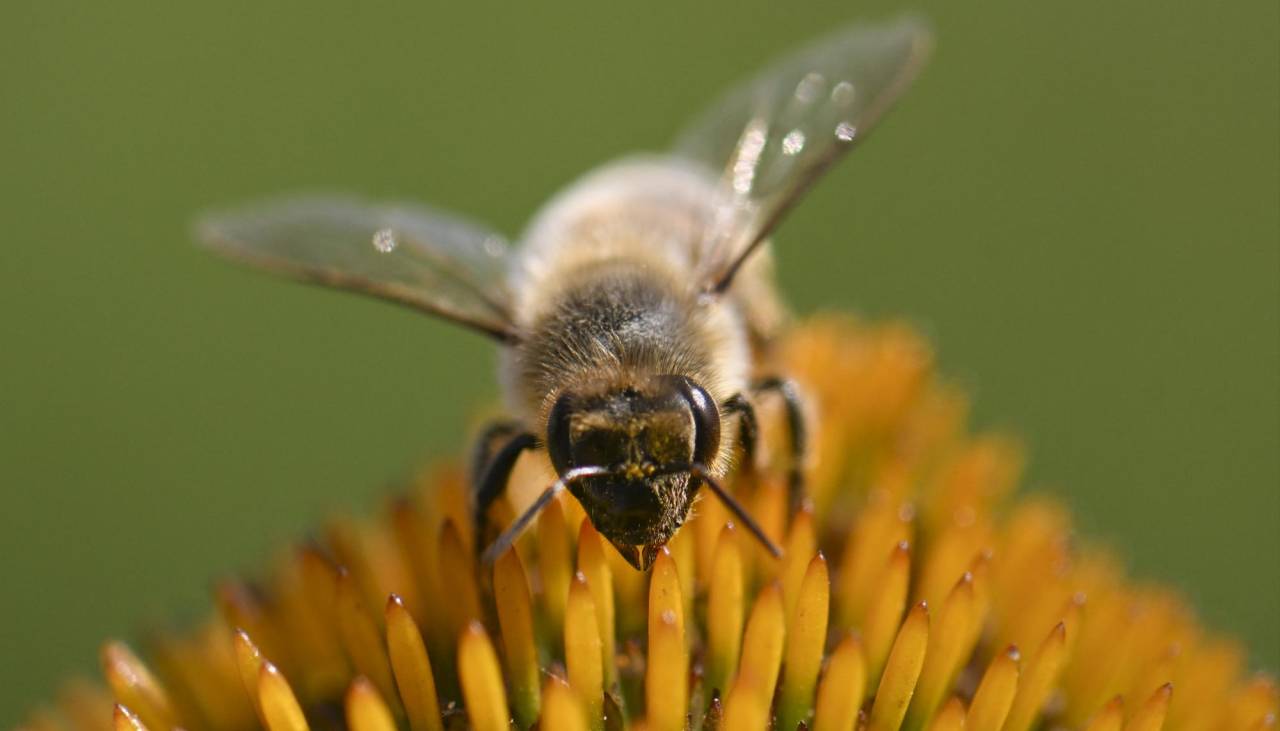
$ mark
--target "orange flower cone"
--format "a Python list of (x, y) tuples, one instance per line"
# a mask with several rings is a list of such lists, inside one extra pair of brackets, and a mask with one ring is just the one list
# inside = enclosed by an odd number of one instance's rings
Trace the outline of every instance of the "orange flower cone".
[[(449, 466), (431, 472), (379, 517), (332, 524), (320, 544), (301, 548), (249, 584), (228, 583), (217, 591), (217, 613), (185, 635), (152, 637), (138, 654), (113, 641), (102, 650), (104, 684), (73, 682), (57, 704), (32, 712), (28, 729), (241, 731), (350, 728), (358, 731), (539, 728), (590, 729), (911, 729), (1154, 729), (1214, 731), (1274, 728), (1278, 702), (1274, 680), (1246, 675), (1246, 653), (1234, 640), (1208, 632), (1170, 589), (1127, 579), (1114, 558), (1074, 538), (1067, 510), (1044, 497), (1014, 497), (1021, 457), (1006, 438), (967, 431), (965, 396), (935, 373), (930, 349), (910, 328), (829, 318), (799, 326), (779, 351), (776, 369), (795, 377), (809, 398), (813, 452), (806, 463), (810, 505), (788, 516), (780, 451), (782, 415), (766, 400), (759, 411), (765, 447), (754, 469), (741, 470), (727, 481), (787, 554), (777, 561), (728, 522), (723, 508), (707, 497), (647, 575), (635, 573), (594, 531), (566, 496), (493, 567), (477, 567), (461, 473)], [(545, 475), (535, 455), (517, 474), (508, 499), (517, 504), (538, 490)]]

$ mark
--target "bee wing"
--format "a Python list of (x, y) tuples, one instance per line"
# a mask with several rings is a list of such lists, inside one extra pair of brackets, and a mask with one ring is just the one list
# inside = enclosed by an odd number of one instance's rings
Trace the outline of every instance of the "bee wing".
[(732, 89), (681, 134), (675, 152), (709, 167), (722, 181), (728, 205), (708, 231), (699, 256), (711, 291), (726, 290), (739, 265), (775, 228), (798, 198), (847, 150), (864, 138), (914, 77), (928, 53), (932, 38), (923, 20), (906, 18), (884, 24), (852, 26), (780, 60), (757, 76)]
[(211, 249), (229, 258), (303, 281), (364, 293), (403, 304), (472, 328), (507, 342), (518, 338), (510, 313), (506, 280), (510, 250), (503, 237), (454, 216), (409, 204), (376, 204), (349, 197), (311, 196), (291, 198), (242, 209), (208, 215), (197, 223), (197, 237)]

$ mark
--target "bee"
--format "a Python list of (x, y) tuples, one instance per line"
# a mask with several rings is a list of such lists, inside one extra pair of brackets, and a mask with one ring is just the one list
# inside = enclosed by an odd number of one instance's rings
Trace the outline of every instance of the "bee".
[[(380, 297), (462, 325), (498, 341), (506, 404), (513, 418), (490, 427), (478, 442), (472, 491), (476, 542), (488, 562), (505, 552), (545, 506), (565, 489), (581, 504), (595, 528), (638, 570), (645, 571), (686, 519), (704, 486), (775, 556), (782, 553), (721, 483), (737, 454), (750, 461), (758, 436), (753, 404), (767, 392), (781, 397), (788, 427), (789, 487), (793, 507), (803, 499), (801, 466), (806, 445), (804, 410), (798, 390), (780, 374), (758, 372), (784, 321), (785, 311), (773, 282), (770, 235), (816, 180), (867, 134), (915, 76), (930, 47), (930, 34), (920, 19), (908, 18), (844, 29), (782, 59), (736, 87), (689, 124), (669, 152), (621, 158), (589, 173), (545, 203), (513, 247), (498, 233), (459, 217), (416, 205), (374, 203), (351, 197), (295, 197), (207, 216), (197, 226), (198, 239), (233, 259), (302, 280)], [(558, 478), (490, 544), (489, 508), (504, 492), (519, 455), (530, 450), (544, 450)]]

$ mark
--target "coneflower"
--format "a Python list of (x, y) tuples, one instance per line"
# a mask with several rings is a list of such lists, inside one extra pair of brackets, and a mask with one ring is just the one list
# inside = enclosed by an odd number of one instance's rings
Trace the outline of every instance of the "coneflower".
[[(1274, 680), (1245, 676), (1246, 653), (1235, 641), (1208, 633), (1171, 590), (1128, 580), (1113, 557), (1074, 539), (1067, 512), (1046, 498), (1009, 496), (1019, 477), (1019, 451), (1005, 438), (968, 433), (964, 395), (935, 375), (930, 349), (908, 328), (829, 318), (799, 327), (781, 350), (779, 368), (799, 381), (809, 396), (815, 448), (807, 467), (811, 501), (791, 515), (782, 472), (767, 453), (737, 471), (732, 487), (786, 554), (778, 561), (731, 523), (719, 502), (705, 500), (646, 575), (636, 572), (602, 540), (570, 497), (552, 504), (513, 549), (488, 568), (477, 564), (463, 481), (456, 468), (437, 468), (372, 521), (338, 520), (259, 577), (218, 587), (215, 615), (186, 634), (148, 636), (141, 657), (119, 642), (108, 642), (100, 653), (106, 688), (83, 680), (70, 684), (55, 707), (31, 714), (28, 729), (184, 729), (217, 731), (349, 728), (359, 731), (463, 729), (745, 729), (1026, 731), (1033, 728), (1238, 730), (1274, 727), (1278, 701)], [(506, 514), (546, 483), (548, 467), (532, 457), (516, 471)], [(775, 416), (764, 409), (765, 444), (779, 443)]]

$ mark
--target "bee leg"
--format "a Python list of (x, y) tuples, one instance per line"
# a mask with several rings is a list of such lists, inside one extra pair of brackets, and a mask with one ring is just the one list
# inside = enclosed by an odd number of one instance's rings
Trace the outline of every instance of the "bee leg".
[(472, 485), (478, 485), (487, 468), (493, 456), (494, 443), (499, 440), (506, 440), (523, 431), (522, 424), (514, 420), (495, 420), (487, 425), (477, 438), (472, 454), (470, 477)]
[[(505, 492), (512, 471), (519, 456), (526, 450), (536, 447), (538, 440), (534, 434), (519, 431), (515, 428), (499, 430), (499, 424), (486, 431), (485, 437), (489, 437), (478, 446), (472, 481), (472, 515), (474, 531), (475, 550), (478, 555), (487, 546), (488, 512), (493, 502)], [(508, 435), (515, 432), (490, 458), (486, 442), (497, 436)]]
[(721, 406), (725, 414), (737, 414), (739, 418), (739, 443), (743, 451), (743, 469), (752, 470), (755, 464), (754, 460), (758, 437), (758, 425), (754, 409), (749, 401), (740, 393), (731, 397)]
[(788, 427), (791, 456), (791, 461), (788, 473), (788, 490), (791, 513), (797, 512), (802, 505), (806, 496), (803, 471), (803, 466), (808, 446), (808, 439), (804, 420), (802, 399), (794, 382), (788, 379), (777, 377), (768, 377), (754, 384), (753, 390), (758, 394), (769, 392), (777, 393), (783, 400)]

